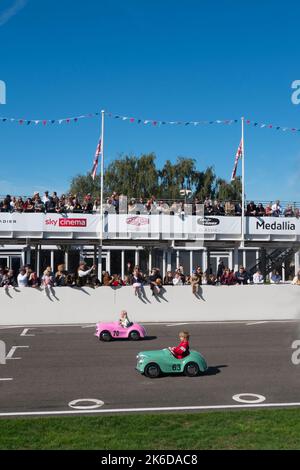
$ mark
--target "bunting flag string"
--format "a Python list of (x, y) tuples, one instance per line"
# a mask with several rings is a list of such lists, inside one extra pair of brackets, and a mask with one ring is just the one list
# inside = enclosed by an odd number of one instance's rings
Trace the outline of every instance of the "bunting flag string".
[(34, 119), (16, 118), (0, 117), (0, 122), (7, 122), (16, 123), (20, 125), (41, 125), (45, 126), (51, 124), (51, 125), (56, 124), (61, 124), (66, 123), (68, 124), (72, 122), (77, 122), (81, 119), (93, 118), (101, 115), (100, 111), (95, 113), (91, 113), (72, 117), (56, 119)]
[[(214, 120), (188, 121), (172, 121), (148, 119), (143, 119), (130, 116), (125, 116), (108, 112), (104, 114), (110, 118), (122, 121), (127, 121), (133, 124), (146, 125), (156, 127), (167, 125), (176, 126), (196, 126), (217, 124), (230, 125), (240, 122), (240, 119)], [(46, 125), (77, 123), (79, 120), (93, 118), (100, 116), (102, 112), (95, 112), (71, 117), (55, 119), (34, 119), (18, 118), (0, 117), (0, 123), (10, 122), (11, 123), (16, 123), (20, 125), (48, 126)], [(245, 118), (245, 124), (257, 128), (261, 128), (277, 130), (285, 132), (300, 132), (300, 128), (279, 126), (278, 125), (262, 123)]]
[(245, 124), (249, 126), (252, 126), (258, 128), (265, 128), (269, 129), (278, 130), (285, 132), (300, 132), (300, 128), (290, 127), (285, 127), (272, 124), (261, 123), (247, 119), (245, 119)]
[(118, 119), (122, 121), (129, 121), (130, 123), (134, 123), (148, 125), (156, 127), (166, 125), (176, 125), (187, 126), (189, 125), (194, 126), (214, 124), (225, 124), (230, 125), (241, 121), (237, 119), (219, 120), (215, 120), (189, 121), (167, 121), (163, 120), (143, 119), (134, 117), (126, 116), (119, 115), (107, 112), (106, 115), (113, 119)]

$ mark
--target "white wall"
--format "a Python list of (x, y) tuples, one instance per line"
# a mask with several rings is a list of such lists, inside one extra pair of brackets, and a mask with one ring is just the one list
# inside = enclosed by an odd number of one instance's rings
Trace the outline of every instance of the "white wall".
[(300, 287), (291, 285), (249, 285), (245, 286), (203, 286), (198, 299), (192, 294), (190, 286), (167, 287), (163, 297), (157, 299), (152, 296), (149, 287), (145, 288), (146, 297), (142, 300), (135, 296), (133, 287), (122, 287), (116, 290), (108, 287), (101, 287), (94, 290), (89, 288), (82, 289), (63, 287), (54, 289), (55, 296), (51, 295), (47, 296), (44, 291), (31, 288), (25, 288), (16, 290), (10, 289), (8, 294), (4, 289), (0, 289), (0, 325), (68, 324), (93, 323), (100, 320), (109, 321), (116, 319), (121, 309), (126, 309), (131, 319), (140, 322), (170, 322), (199, 321), (295, 319), (300, 310)]

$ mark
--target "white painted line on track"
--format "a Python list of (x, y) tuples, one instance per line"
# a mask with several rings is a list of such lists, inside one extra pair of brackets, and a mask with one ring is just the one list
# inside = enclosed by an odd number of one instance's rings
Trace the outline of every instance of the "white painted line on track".
[(13, 357), (13, 356), (15, 352), (18, 348), (29, 348), (29, 346), (12, 346), (6, 357), (6, 360), (10, 359), (11, 360), (23, 359), (20, 357)]
[(256, 322), (251, 322), (245, 324), (248, 326), (255, 325), (259, 324), (270, 323), (267, 321), (254, 321)]
[(188, 323), (186, 322), (184, 323), (177, 323), (167, 324), (164, 326), (168, 327), (179, 326), (183, 325), (187, 325)]
[[(231, 321), (227, 320), (218, 320), (214, 321), (197, 321), (199, 322), (191, 321), (185, 324), (198, 325), (223, 324), (242, 324), (246, 325), (246, 324), (253, 321), (250, 320), (239, 320), (241, 321), (235, 320)], [(31, 328), (43, 328), (66, 327), (80, 327), (84, 328), (95, 327), (97, 322), (91, 325), (75, 324), (36, 324), (28, 327)], [(299, 323), (299, 319), (292, 319), (276, 320), (252, 320), (255, 322), (280, 323)], [(24, 328), (28, 325), (6, 325), (8, 326), (1, 325), (0, 330), (17, 329)], [(160, 326), (169, 325), (169, 322), (139, 322), (146, 325), (153, 325)]]
[(92, 410), (58, 411), (42, 411), (20, 412), (0, 412), (0, 417), (19, 416), (36, 416), (59, 415), (94, 414), (128, 413), (143, 412), (155, 412), (178, 411), (190, 411), (213, 410), (232, 409), (230, 410), (238, 409), (257, 408), (300, 407), (300, 402), (294, 402), (292, 403), (271, 403), (231, 405), (199, 406), (166, 407), (137, 408), (111, 409)]
[(21, 336), (32, 337), (36, 336), (33, 334), (28, 334), (28, 331), (33, 328), (25, 328), (20, 335)]
[(11, 381), (14, 379), (12, 378), (0, 378), (0, 381)]

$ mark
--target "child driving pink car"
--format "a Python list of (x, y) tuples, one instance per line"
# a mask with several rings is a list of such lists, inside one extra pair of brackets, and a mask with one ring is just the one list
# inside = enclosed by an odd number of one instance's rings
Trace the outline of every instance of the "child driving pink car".
[(129, 320), (128, 315), (126, 310), (122, 310), (120, 314), (119, 324), (123, 327), (126, 328), (130, 327), (132, 324), (133, 323)]

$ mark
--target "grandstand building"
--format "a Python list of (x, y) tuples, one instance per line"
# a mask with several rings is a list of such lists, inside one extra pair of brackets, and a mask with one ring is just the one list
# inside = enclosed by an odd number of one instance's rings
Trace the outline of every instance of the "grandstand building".
[(40, 275), (46, 267), (50, 265), (54, 272), (58, 264), (64, 263), (68, 272), (75, 272), (81, 260), (98, 265), (99, 278), (101, 272), (119, 273), (124, 279), (127, 263), (138, 264), (143, 272), (148, 272), (153, 267), (159, 267), (163, 276), (168, 271), (173, 271), (181, 264), (188, 275), (195, 266), (201, 266), (203, 271), (208, 270), (216, 274), (218, 263), (222, 260), (226, 266), (236, 271), (239, 265), (243, 265), (252, 273), (260, 269), (265, 276), (274, 269), (279, 270), (283, 281), (291, 280), (300, 267), (300, 219), (296, 217), (245, 217), (243, 221), (241, 216), (215, 216), (193, 215), (187, 211), (172, 215), (168, 212), (147, 214), (139, 211), (135, 213), (122, 210), (117, 214), (105, 208), (103, 223), (103, 234), (101, 238), (101, 221), (99, 213), (89, 214), (26, 213), (4, 212), (0, 213), (0, 267), (6, 266), (17, 272), (20, 266), (28, 264)]

